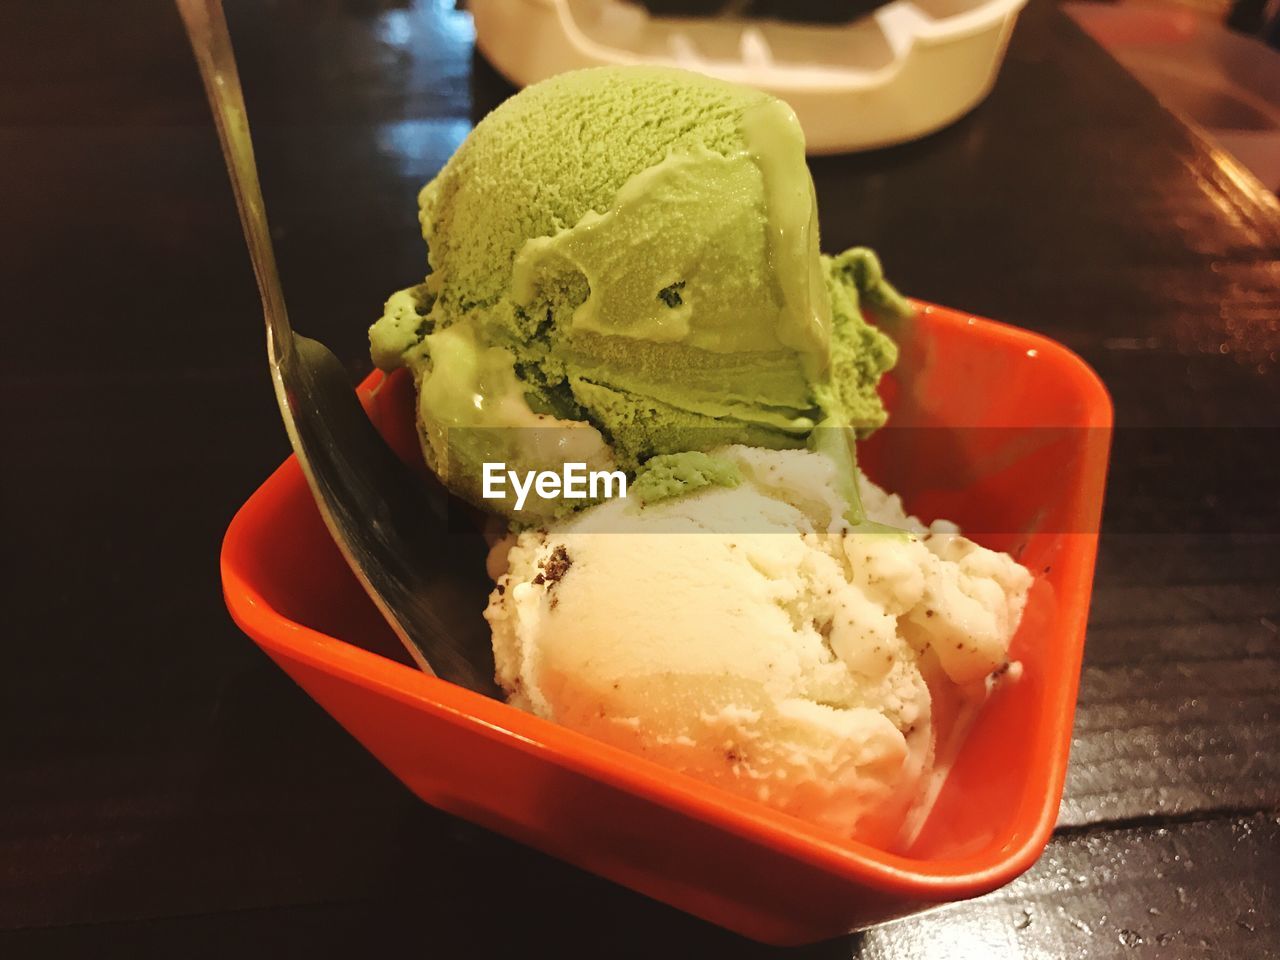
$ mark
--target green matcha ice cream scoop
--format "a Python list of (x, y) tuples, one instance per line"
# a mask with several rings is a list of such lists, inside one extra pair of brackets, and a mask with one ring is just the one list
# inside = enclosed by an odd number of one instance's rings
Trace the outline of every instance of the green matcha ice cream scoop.
[[(418, 421), (427, 461), (457, 494), (516, 518), (513, 502), (482, 498), (482, 463), (500, 461), (516, 471), (559, 470), (566, 460), (632, 473), (650, 457), (741, 443), (772, 448), (805, 447), (819, 423), (870, 432), (886, 418), (875, 387), (897, 356), (893, 342), (863, 319), (862, 304), (891, 315), (907, 311), (868, 250), (853, 250), (833, 259), (819, 255), (816, 203), (799, 124), (786, 104), (760, 92), (671, 68), (598, 68), (563, 74), (522, 91), (481, 122), (418, 199), (430, 270), (424, 283), (393, 295), (370, 333), (374, 361), (385, 370), (407, 365), (418, 384)], [(584, 503), (534, 497), (517, 518), (536, 522)]]

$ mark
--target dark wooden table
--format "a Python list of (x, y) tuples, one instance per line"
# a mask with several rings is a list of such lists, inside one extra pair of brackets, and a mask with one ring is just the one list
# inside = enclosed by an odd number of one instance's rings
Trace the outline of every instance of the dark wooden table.
[[(221, 606), (216, 563), (219, 538), (235, 508), (287, 451), (263, 361), (259, 307), (207, 112), (176, 14), (162, 2), (9, 1), (0, 13), (0, 252), (3, 258), (4, 642), (0, 793), (0, 956), (357, 956), (398, 943), (431, 955), (760, 956), (771, 952), (419, 804), (236, 631)], [(1280, 530), (1276, 460), (1280, 437), (1280, 212), (1275, 201), (1165, 111), (1045, 0), (1031, 0), (992, 98), (956, 127), (902, 149), (814, 161), (826, 249), (873, 244), (909, 293), (1047, 332), (1085, 355), (1114, 394), (1120, 428), (1061, 827), (1038, 866), (998, 894), (798, 953), (815, 957), (1280, 957)], [(413, 198), (479, 116), (511, 91), (473, 52), (469, 20), (445, 2), (246, 0), (230, 5), (285, 282), (296, 325), (333, 345), (357, 374), (368, 368), (364, 333), (386, 294), (425, 272)]]

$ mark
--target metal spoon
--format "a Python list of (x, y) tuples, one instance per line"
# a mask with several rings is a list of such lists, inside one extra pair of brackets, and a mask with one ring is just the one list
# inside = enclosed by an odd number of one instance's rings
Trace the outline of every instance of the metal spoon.
[(177, 0), (210, 102), (260, 292), (266, 322), (268, 358), (284, 424), (321, 516), (351, 569), (422, 670), (486, 695), (497, 696), (492, 653), (480, 614), (484, 601), (478, 577), (467, 577), (460, 552), (477, 553), (478, 538), (448, 537), (446, 498), (433, 496), (384, 442), (367, 417), (340, 362), (322, 343), (294, 334), (288, 320), (265, 213), (241, 88), (220, 0)]

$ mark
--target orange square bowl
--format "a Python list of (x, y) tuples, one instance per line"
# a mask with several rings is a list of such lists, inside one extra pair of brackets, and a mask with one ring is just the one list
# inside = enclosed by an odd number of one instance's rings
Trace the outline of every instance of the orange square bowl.
[[(330, 542), (295, 460), (285, 462), (237, 513), (224, 539), (221, 564), (226, 601), (236, 622), (326, 710), (424, 801), (744, 935), (780, 945), (810, 942), (995, 889), (1031, 866), (1045, 847), (1055, 821), (1065, 774), (1094, 563), (1112, 416), (1109, 398), (1097, 376), (1074, 354), (1038, 334), (921, 303), (918, 317), (901, 332), (900, 376), (884, 385), (893, 423), (865, 444), (861, 459), (869, 475), (903, 495), (908, 507), (928, 518), (945, 515), (986, 545), (1013, 551), (1038, 577), (1011, 654), (1024, 665), (1020, 681), (1001, 686), (975, 722), (922, 833), (907, 851), (890, 854), (709, 786), (501, 703), (421, 673), (393, 654), (396, 642)], [(375, 372), (361, 388), (371, 414), (395, 443), (408, 424), (407, 387), (396, 389)]]

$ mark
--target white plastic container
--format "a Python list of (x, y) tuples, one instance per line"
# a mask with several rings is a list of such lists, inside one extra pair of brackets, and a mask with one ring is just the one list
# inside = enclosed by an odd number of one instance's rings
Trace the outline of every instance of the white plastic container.
[(1027, 0), (894, 0), (865, 17), (845, 25), (809, 25), (760, 20), (657, 18), (638, 5), (615, 0), (468, 0), (475, 22), (478, 46), (491, 63), (513, 83), (523, 86), (567, 70), (599, 65), (656, 64), (682, 67), (765, 90), (789, 102), (799, 118), (811, 153), (834, 153), (870, 149), (914, 139), (949, 124), (974, 107), (991, 89), (1018, 14)]

